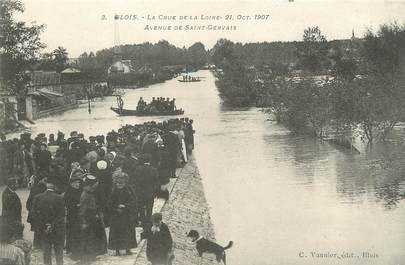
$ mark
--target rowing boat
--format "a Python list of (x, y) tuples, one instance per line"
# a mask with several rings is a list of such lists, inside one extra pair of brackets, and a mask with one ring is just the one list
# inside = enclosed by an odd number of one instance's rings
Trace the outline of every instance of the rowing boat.
[(154, 112), (142, 111), (142, 112), (135, 110), (127, 109), (123, 109), (112, 107), (111, 106), (111, 110), (118, 114), (120, 116), (167, 116), (180, 115), (184, 114), (184, 110), (180, 109), (172, 111), (160, 111)]

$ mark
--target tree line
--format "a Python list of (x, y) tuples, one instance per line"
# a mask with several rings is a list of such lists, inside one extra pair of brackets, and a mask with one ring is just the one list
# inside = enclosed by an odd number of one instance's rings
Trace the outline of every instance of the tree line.
[[(350, 132), (359, 133), (364, 141), (370, 143), (376, 140), (384, 140), (397, 123), (405, 120), (405, 26), (394, 23), (381, 25), (376, 32), (369, 30), (359, 39), (336, 41), (328, 41), (317, 26), (304, 30), (303, 41), (281, 45), (283, 52), (274, 55), (262, 53), (269, 45), (268, 43), (256, 44), (256, 53), (250, 51), (252, 44), (244, 45), (223, 39), (216, 43), (213, 53), (213, 59), (219, 67), (217, 86), (224, 101), (234, 106), (258, 106), (263, 107), (290, 130), (296, 133), (311, 133), (319, 137), (326, 137), (328, 132)], [(270, 57), (275, 61), (268, 61)]]

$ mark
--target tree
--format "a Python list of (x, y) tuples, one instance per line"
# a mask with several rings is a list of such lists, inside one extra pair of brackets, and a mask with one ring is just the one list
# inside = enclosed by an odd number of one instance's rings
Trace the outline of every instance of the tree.
[(391, 25), (382, 25), (376, 33), (368, 31), (365, 36), (362, 47), (363, 60), (366, 65), (366, 72), (359, 77), (353, 79), (347, 78), (338, 78), (333, 82), (332, 97), (333, 112), (334, 114), (333, 120), (340, 128), (348, 128), (356, 130), (360, 133), (362, 140), (368, 143), (372, 143), (377, 140), (385, 140), (397, 123), (405, 120), (405, 26)]
[(68, 58), (68, 53), (66, 49), (60, 46), (54, 50), (53, 53), (53, 61), (57, 72), (61, 72), (65, 67), (66, 69)]
[(213, 60), (216, 65), (222, 69), (222, 74), (218, 76), (216, 83), (220, 93), (221, 98), (230, 105), (240, 107), (244, 107), (249, 106), (256, 102), (257, 89), (256, 78), (256, 72), (253, 66), (252, 67), (248, 67), (245, 60), (241, 57), (241, 49), (242, 45), (239, 43), (234, 44), (233, 42), (225, 39), (219, 39), (213, 49)]
[(364, 59), (366, 62), (368, 71), (365, 80), (360, 80), (356, 83), (358, 91), (363, 92), (358, 98), (358, 121), (361, 125), (364, 136), (370, 144), (375, 139), (380, 139), (384, 140), (398, 122), (405, 120), (405, 25), (399, 26), (397, 23), (381, 25), (379, 29), (375, 34), (369, 29), (364, 38), (363, 51)]
[(318, 72), (324, 70), (327, 63), (327, 56), (329, 45), (327, 41), (325, 36), (321, 34), (319, 27), (310, 27), (304, 30), (303, 41), (297, 43), (297, 55), (302, 68), (310, 72)]
[(215, 45), (214, 46), (212, 52), (212, 60), (216, 66), (222, 68), (226, 61), (231, 61), (236, 60), (235, 45), (232, 41), (225, 39), (219, 39)]
[(188, 61), (189, 63), (192, 67), (197, 69), (202, 67), (203, 66), (207, 63), (207, 56), (206, 51), (204, 46), (201, 42), (197, 42), (190, 46), (187, 51), (188, 57)]
[(333, 48), (329, 50), (328, 58), (332, 61), (332, 72), (334, 77), (341, 78), (349, 80), (353, 80), (355, 77), (357, 69), (358, 68), (355, 60), (351, 54), (345, 55), (342, 54), (341, 46), (337, 48)]
[(53, 54), (51, 53), (43, 53), (40, 59), (39, 60), (38, 65), (36, 68), (40, 70), (51, 71), (55, 71), (55, 67), (53, 59)]
[(365, 34), (362, 52), (367, 64), (369, 73), (378, 76), (379, 78), (383, 78), (388, 75), (392, 78), (404, 73), (405, 61), (405, 25), (400, 26), (396, 23), (386, 24), (380, 26), (379, 30), (375, 33), (369, 29)]
[(85, 52), (79, 56), (79, 60), (78, 65), (81, 69), (87, 71), (96, 70), (98, 67), (97, 60), (95, 54), (92, 52), (91, 51), (88, 55), (87, 52)]
[(25, 22), (15, 21), (14, 17), (15, 13), (20, 13), (24, 12), (24, 6), (21, 0), (2, 0), (0, 3), (0, 74), (2, 79), (6, 81), (11, 92), (18, 94), (22, 90), (22, 86), (17, 84), (16, 78), (17, 74), (31, 67), (35, 61), (39, 58), (40, 52), (45, 46), (40, 40), (40, 33), (44, 30), (44, 25), (37, 25), (33, 23), (29, 26)]

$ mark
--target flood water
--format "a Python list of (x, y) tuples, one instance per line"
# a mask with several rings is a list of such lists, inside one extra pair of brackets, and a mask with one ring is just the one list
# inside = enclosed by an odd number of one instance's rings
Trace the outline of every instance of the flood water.
[[(313, 264), (367, 264), (390, 265), (405, 264), (405, 202), (405, 148), (401, 141), (405, 138), (400, 129), (389, 143), (374, 146), (366, 152), (359, 144), (362, 153), (358, 155), (315, 140), (292, 135), (281, 126), (267, 120), (268, 116), (256, 108), (244, 109), (232, 109), (222, 106), (214, 82), (214, 78), (209, 71), (200, 71), (193, 75), (205, 77), (201, 83), (182, 83), (172, 80), (145, 88), (126, 91), (124, 98), (126, 108), (134, 108), (139, 96), (149, 101), (152, 96), (176, 97), (177, 106), (186, 110), (185, 115), (195, 120), (196, 144), (195, 155), (202, 177), (218, 242), (225, 246), (230, 239), (234, 241), (234, 247), (226, 252), (229, 265), (261, 265), (274, 264), (278, 265)], [(32, 128), (34, 134), (39, 132), (56, 133), (58, 129), (67, 134), (74, 129), (83, 132), (86, 136), (104, 133), (128, 123), (137, 123), (150, 120), (150, 117), (118, 117), (108, 108), (115, 104), (115, 98), (109, 97), (93, 104), (92, 113), (88, 114), (86, 106), (38, 121)], [(314, 258), (310, 252), (338, 254), (341, 259), (330, 257)]]

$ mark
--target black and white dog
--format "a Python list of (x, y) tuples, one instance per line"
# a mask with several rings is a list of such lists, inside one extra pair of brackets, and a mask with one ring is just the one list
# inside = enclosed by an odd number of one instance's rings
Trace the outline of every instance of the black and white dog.
[(218, 244), (208, 240), (199, 235), (199, 233), (195, 230), (190, 230), (186, 237), (188, 237), (192, 238), (193, 242), (194, 242), (196, 243), (196, 247), (200, 257), (202, 257), (203, 252), (211, 253), (215, 254), (217, 262), (223, 261), (225, 265), (226, 265), (226, 257), (225, 250), (231, 248), (234, 242), (230, 241), (226, 247), (223, 247)]

